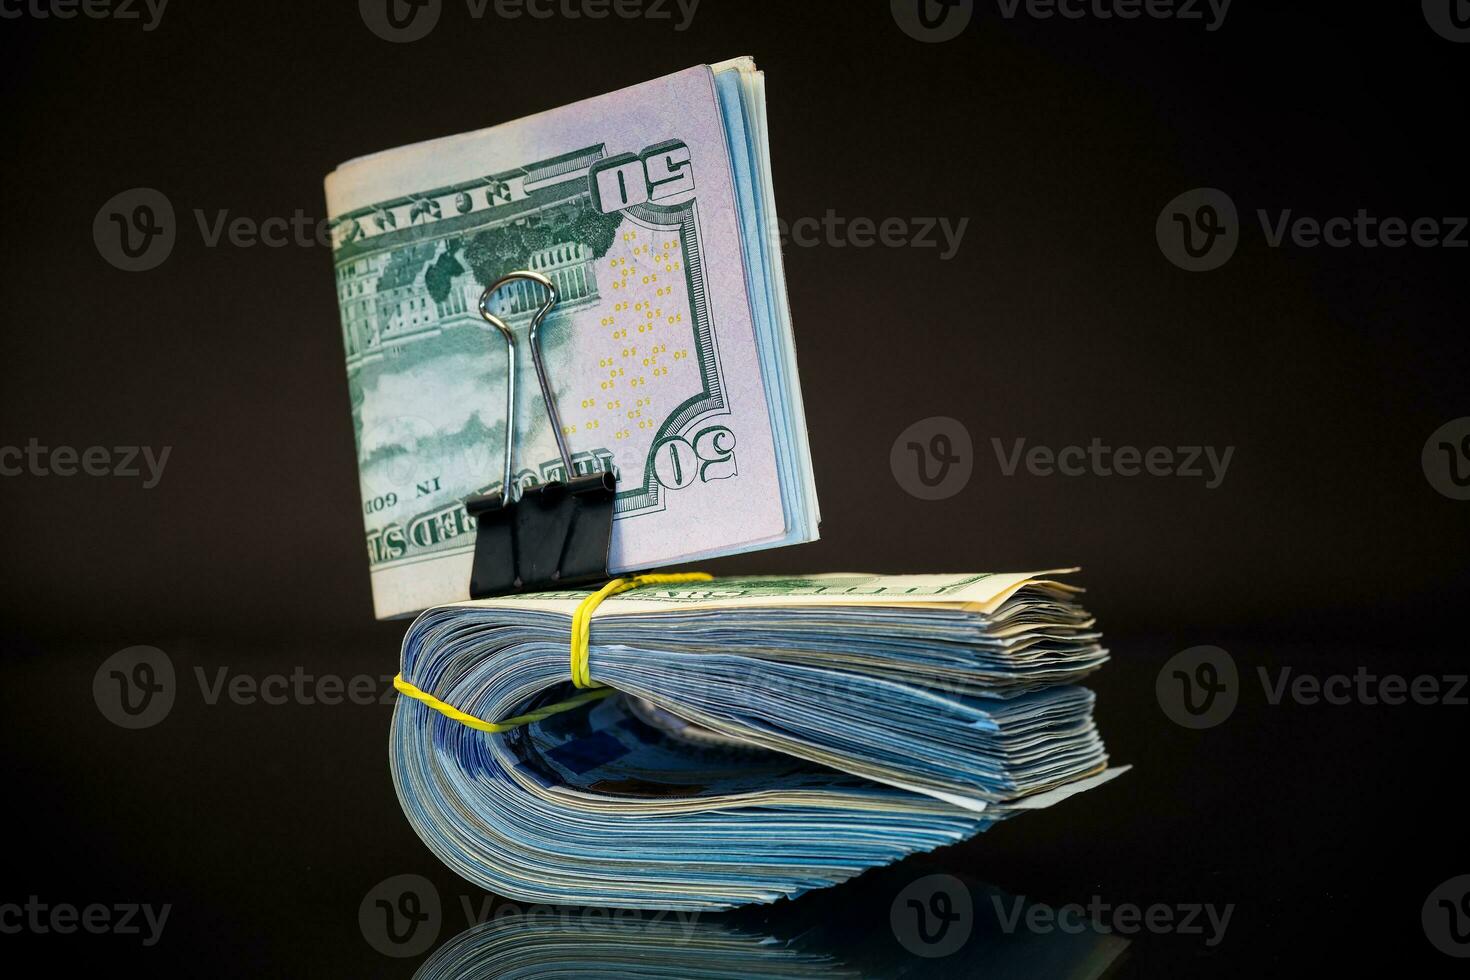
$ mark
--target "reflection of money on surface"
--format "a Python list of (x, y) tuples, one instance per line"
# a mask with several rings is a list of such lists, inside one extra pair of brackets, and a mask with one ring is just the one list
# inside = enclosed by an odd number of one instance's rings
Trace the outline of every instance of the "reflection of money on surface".
[[(719, 72), (701, 68), (503, 127), (384, 153), (347, 164), (327, 179), (343, 337), (359, 463), (368, 557), (380, 616), (464, 597), (474, 527), (461, 502), (470, 494), (499, 490), (505, 435), (506, 352), (476, 309), (486, 285), (519, 268), (541, 273), (557, 284), (558, 302), (541, 330), (543, 351), (576, 471), (611, 470), (618, 478), (611, 571), (814, 538), (816, 517), (785, 304), (761, 299), (781, 295), (779, 259), (740, 226), (766, 204), (761, 174), (732, 169), (726, 146), (739, 136), (765, 138), (746, 120), (732, 130), (716, 93), (721, 74), (746, 87), (756, 75), (745, 62)], [(524, 328), (547, 297), (536, 283), (516, 281), (494, 294), (491, 307), (519, 336), (515, 480), (523, 488), (565, 477), (525, 344)]]

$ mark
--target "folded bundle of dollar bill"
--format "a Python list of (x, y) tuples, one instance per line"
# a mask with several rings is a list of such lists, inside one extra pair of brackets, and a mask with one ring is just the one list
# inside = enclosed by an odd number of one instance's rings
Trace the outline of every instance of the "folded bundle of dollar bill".
[[(1021, 810), (1045, 807), (1113, 775), (1092, 720), (1093, 694), (1075, 683), (1108, 659), (1074, 589), (1047, 573), (910, 576), (826, 575), (807, 578), (750, 578), (644, 588), (605, 600), (591, 621), (588, 666), (592, 680), (617, 693), (503, 732), (484, 732), (419, 699), (400, 698), (391, 735), (392, 778), (409, 821), (433, 851), (461, 876), (499, 894), (532, 901), (672, 909), (711, 909), (773, 900), (847, 879), (865, 869), (966, 838)], [(419, 692), (474, 718), (493, 723), (589, 696), (568, 684), (572, 618), (587, 594), (569, 591), (500, 598), (434, 608), (417, 618), (404, 639), (401, 678)]]
[[(609, 570), (612, 574), (816, 539), (818, 514), (780, 252), (767, 230), (777, 227), (767, 142), (764, 77), (747, 58), (687, 71), (492, 128), (382, 152), (345, 163), (327, 178), (326, 188), (374, 602), (379, 619), (467, 598), (476, 526), (462, 502), (469, 495), (514, 491), (600, 470), (617, 475)], [(573, 475), (566, 471), (528, 350), (528, 325), (550, 296), (542, 285), (520, 280), (483, 295), (507, 273), (529, 271), (555, 284), (556, 301), (539, 335)], [(518, 347), (511, 489), (505, 483), (507, 353), (480, 310), (480, 300), (514, 332)]]

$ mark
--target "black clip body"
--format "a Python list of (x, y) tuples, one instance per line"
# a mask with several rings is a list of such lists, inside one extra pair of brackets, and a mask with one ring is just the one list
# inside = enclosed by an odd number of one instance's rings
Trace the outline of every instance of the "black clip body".
[(597, 472), (574, 478), (568, 482), (557, 481), (524, 490), (519, 500), (507, 506), (501, 493), (469, 497), (464, 504), (478, 524), (470, 590), (472, 599), (509, 593), (539, 591), (606, 580), (616, 482), (611, 473)]
[[(576, 476), (541, 355), (537, 333), (542, 321), (558, 300), (555, 283), (536, 272), (513, 272), (492, 283), (481, 296), (479, 310), (483, 318), (500, 332), (506, 342), (508, 359), (505, 452), (503, 477), (500, 492), (472, 496), (465, 501), (466, 511), (478, 521), (469, 592), (471, 598), (546, 590), (608, 579), (607, 567), (616, 489), (614, 474), (601, 471)], [(513, 500), (512, 459), (515, 435), (515, 342), (510, 329), (489, 308), (490, 297), (504, 284), (519, 278), (539, 283), (548, 291), (548, 299), (531, 320), (530, 344), (537, 376), (567, 478), (528, 488)]]

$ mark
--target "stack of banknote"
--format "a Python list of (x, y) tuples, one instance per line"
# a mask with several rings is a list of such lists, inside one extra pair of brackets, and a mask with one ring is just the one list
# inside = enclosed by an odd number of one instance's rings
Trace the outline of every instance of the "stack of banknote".
[[(764, 77), (749, 59), (703, 66), (492, 128), (381, 152), (345, 163), (326, 179), (326, 193), (374, 602), (380, 619), (467, 598), (476, 526), (463, 504), (467, 496), (520, 490), (599, 470), (616, 474), (616, 498), (608, 570), (616, 573), (813, 540), (819, 520), (779, 244), (767, 141)], [(557, 300), (538, 334), (572, 470), (563, 462), (529, 351), (529, 324), (550, 297), (544, 286), (522, 279), (484, 296), (502, 276), (524, 270), (553, 282)], [(514, 445), (506, 446), (508, 359), (503, 341), (481, 313), (480, 301), (516, 335)], [(505, 452), (511, 453), (513, 487), (504, 487)]]
[[(496, 893), (529, 901), (695, 910), (767, 902), (845, 880), (869, 868), (966, 838), (1020, 811), (1048, 806), (1113, 776), (1092, 719), (1093, 694), (1076, 683), (1108, 659), (1092, 621), (1059, 573), (908, 576), (826, 575), (807, 578), (749, 578), (643, 588), (604, 600), (592, 620), (588, 661), (592, 679), (618, 693), (505, 732), (481, 732), (418, 700), (403, 697), (396, 708), (391, 737), (392, 774), (405, 814), (431, 850), (460, 875)], [(492, 723), (570, 700), (571, 620), (586, 594), (567, 591), (491, 599), (434, 608), (417, 618), (404, 639), (400, 672), (409, 685), (470, 716)]]

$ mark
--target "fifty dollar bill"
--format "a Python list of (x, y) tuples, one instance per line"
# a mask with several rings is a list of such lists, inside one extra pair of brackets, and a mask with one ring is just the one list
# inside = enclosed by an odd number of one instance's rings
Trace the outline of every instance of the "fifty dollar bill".
[[(704, 66), (501, 126), (379, 153), (343, 164), (326, 182), (369, 565), (377, 614), (387, 618), (466, 597), (475, 528), (461, 501), (468, 495), (502, 489), (507, 361), (502, 339), (476, 311), (484, 289), (509, 271), (534, 270), (556, 282), (559, 300), (541, 330), (542, 347), (575, 470), (610, 470), (619, 478), (609, 568), (612, 573), (815, 539), (818, 517), (779, 253), (761, 232), (775, 223), (766, 144), (763, 78), (747, 58), (717, 66)], [(532, 315), (547, 299), (542, 286), (519, 281), (493, 294), (492, 307), (519, 337), (514, 482), (522, 488), (565, 477), (524, 336)]]

